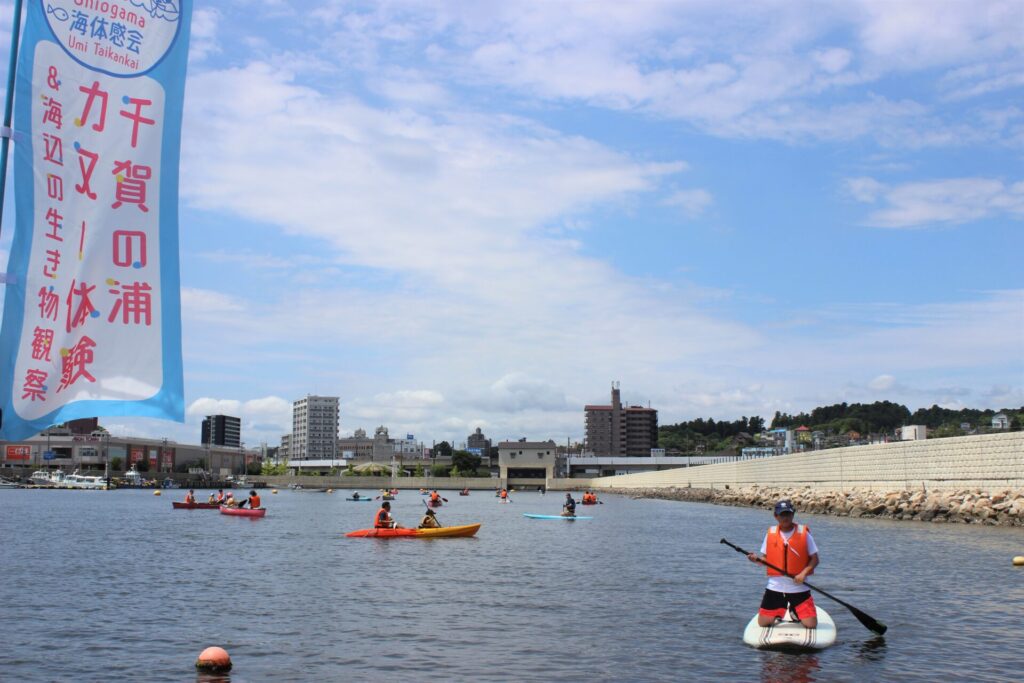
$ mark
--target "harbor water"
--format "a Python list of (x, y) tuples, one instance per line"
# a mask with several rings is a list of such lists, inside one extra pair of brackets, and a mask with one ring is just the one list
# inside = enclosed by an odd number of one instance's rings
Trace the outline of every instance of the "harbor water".
[[(523, 512), (558, 514), (563, 495), (515, 492), (512, 504), (500, 504), (491, 492), (441, 492), (450, 502), (436, 511), (443, 525), (483, 522), (477, 537), (434, 540), (344, 538), (343, 532), (371, 526), (376, 504), (345, 501), (350, 492), (261, 491), (268, 514), (262, 519), (228, 518), (213, 510), (171, 510), (184, 492), (0, 490), (0, 679), (14, 681), (215, 680), (194, 670), (197, 654), (211, 644), (227, 648), (235, 664), (225, 681), (381, 680), (506, 681), (920, 681), (949, 680), (1004, 681), (1018, 678), (1024, 658), (1024, 569), (1011, 566), (1011, 557), (1024, 554), (1024, 530), (800, 515), (818, 542), (822, 564), (811, 581), (890, 626), (884, 638), (867, 631), (845, 608), (820, 595), (815, 600), (832, 614), (838, 626), (838, 643), (823, 651), (800, 654), (757, 651), (741, 643), (742, 629), (759, 605), (765, 572), (719, 542), (720, 538), (756, 550), (772, 517), (770, 511), (610, 496), (577, 512), (594, 518), (572, 522), (524, 519)], [(391, 505), (399, 523), (415, 526), (425, 507), (416, 491), (402, 491)]]

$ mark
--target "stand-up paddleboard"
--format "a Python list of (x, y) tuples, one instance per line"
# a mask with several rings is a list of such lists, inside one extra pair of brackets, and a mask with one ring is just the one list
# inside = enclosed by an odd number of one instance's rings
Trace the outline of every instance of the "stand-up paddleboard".
[(580, 520), (588, 520), (593, 518), (589, 516), (574, 516), (552, 515), (522, 513), (525, 517), (535, 519), (565, 520), (569, 521)]
[(347, 498), (344, 500), (351, 502), (373, 502), (373, 499), (368, 497), (362, 497), (360, 498)]
[(797, 621), (793, 621), (791, 615), (787, 615), (787, 619), (772, 626), (759, 627), (756, 614), (746, 626), (743, 635), (743, 641), (750, 646), (761, 649), (823, 649), (835, 643), (837, 633), (835, 624), (831, 617), (823, 608), (816, 606), (818, 621), (818, 626), (814, 629), (808, 629)]

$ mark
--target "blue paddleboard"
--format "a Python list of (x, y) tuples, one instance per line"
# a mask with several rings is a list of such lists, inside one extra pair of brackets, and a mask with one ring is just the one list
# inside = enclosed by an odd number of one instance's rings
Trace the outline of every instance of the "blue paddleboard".
[(347, 498), (344, 500), (352, 502), (373, 502), (373, 498), (360, 498), (356, 499), (352, 498)]
[(565, 520), (571, 521), (576, 520), (588, 520), (593, 518), (589, 516), (580, 516), (570, 517), (559, 515), (551, 515), (537, 514), (523, 513), (524, 517), (535, 519)]

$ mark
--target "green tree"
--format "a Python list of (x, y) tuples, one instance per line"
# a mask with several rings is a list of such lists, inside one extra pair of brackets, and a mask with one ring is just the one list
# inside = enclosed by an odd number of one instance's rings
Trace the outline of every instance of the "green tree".
[(442, 441), (434, 446), (434, 457), (450, 457), (453, 453), (453, 447), (446, 441)]
[(110, 459), (110, 466), (111, 470), (120, 471), (123, 465), (123, 459), (116, 456)]
[(424, 475), (424, 469), (423, 464), (418, 462), (415, 467), (414, 472), (414, 477), (422, 478)]
[(147, 458), (143, 458), (136, 462), (136, 468), (138, 472), (149, 472), (149, 462)]
[(462, 474), (459, 469), (458, 466), (453, 466), (449, 471), (449, 476), (452, 477), (458, 477), (462, 476)]
[(444, 465), (439, 464), (435, 464), (431, 466), (431, 475), (435, 477), (443, 477), (448, 476), (448, 472), (449, 468)]
[[(482, 461), (481, 457), (467, 451), (460, 450), (454, 452), (452, 456), (452, 463), (453, 469), (457, 468), (459, 472), (466, 473), (471, 473), (476, 471), (480, 466)], [(453, 474), (450, 476), (459, 476)]]

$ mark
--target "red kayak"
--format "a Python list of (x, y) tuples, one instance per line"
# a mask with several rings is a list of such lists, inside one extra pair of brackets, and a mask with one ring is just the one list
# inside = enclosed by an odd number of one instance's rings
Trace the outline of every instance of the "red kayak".
[(444, 503), (440, 500), (436, 500), (438, 501), (429, 501), (430, 508), (431, 507), (441, 507)]
[(194, 503), (176, 502), (172, 502), (173, 509), (218, 509), (220, 504), (212, 503), (202, 503), (198, 502)]
[(220, 513), (224, 515), (257, 518), (265, 517), (266, 509), (264, 508), (251, 509), (247, 508), (231, 508), (224, 506), (220, 506)]

